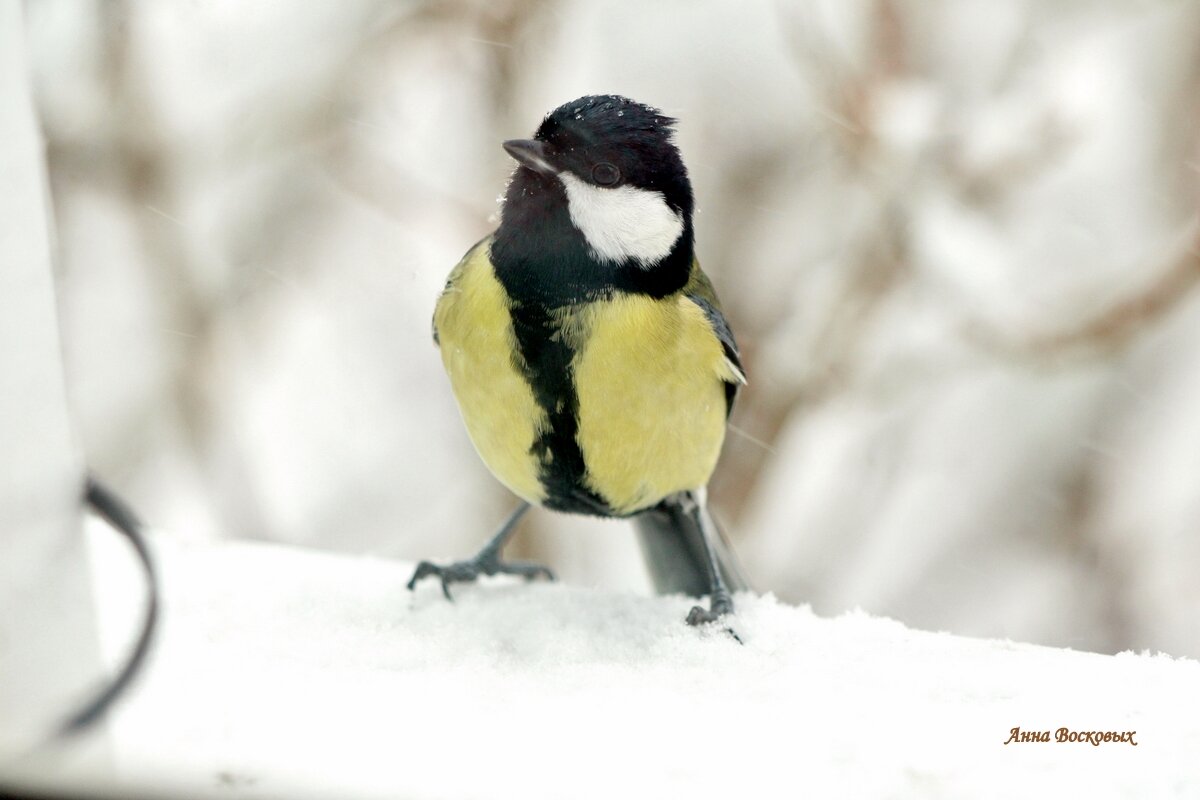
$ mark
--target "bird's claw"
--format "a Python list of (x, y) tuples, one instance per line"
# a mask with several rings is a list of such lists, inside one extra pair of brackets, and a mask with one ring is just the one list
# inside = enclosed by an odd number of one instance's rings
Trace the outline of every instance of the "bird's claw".
[(551, 569), (543, 565), (530, 562), (503, 562), (496, 558), (478, 558), (442, 565), (427, 561), (420, 562), (407, 584), (408, 590), (414, 590), (417, 583), (430, 575), (439, 577), (444, 596), (449, 600), (453, 601), (449, 586), (453, 583), (467, 583), (476, 581), (480, 575), (511, 574), (522, 576), (527, 580), (532, 580), (540, 576), (554, 582), (556, 577)]
[[(687, 624), (691, 626), (700, 626), (719, 622), (722, 618), (732, 614), (734, 609), (732, 600), (727, 592), (719, 591), (713, 594), (710, 603), (710, 607), (706, 609), (700, 606), (694, 606), (690, 611), (686, 619)], [(730, 636), (740, 644), (744, 642), (731, 626), (726, 625), (724, 629)]]
[(406, 586), (410, 590), (414, 590), (417, 583), (429, 576), (438, 576), (443, 593), (447, 599), (453, 601), (449, 585), (456, 582), (470, 582), (477, 579), (479, 572), (474, 562), (467, 561), (455, 563), (443, 566), (427, 561), (421, 561)]

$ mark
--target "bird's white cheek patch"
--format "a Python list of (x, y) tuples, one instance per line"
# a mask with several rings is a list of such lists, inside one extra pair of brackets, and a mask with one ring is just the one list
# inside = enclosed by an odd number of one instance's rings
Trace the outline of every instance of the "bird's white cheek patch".
[(566, 190), (570, 217), (573, 224), (584, 236), (588, 244), (600, 260), (620, 263), (631, 258), (644, 268), (652, 267), (668, 255), (683, 231), (684, 224), (681, 214), (671, 209), (660, 192), (626, 186), (607, 188), (592, 185), (567, 172), (559, 174)]

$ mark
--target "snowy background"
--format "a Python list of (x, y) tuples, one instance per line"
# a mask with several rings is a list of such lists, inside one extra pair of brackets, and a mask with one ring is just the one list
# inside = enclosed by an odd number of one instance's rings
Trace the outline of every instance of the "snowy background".
[[(30, 61), (45, 135), (59, 250), (59, 299), (67, 384), (87, 459), (160, 528), (181, 540), (254, 539), (404, 560), (469, 554), (514, 504), (481, 465), (464, 433), (429, 335), (433, 302), (451, 266), (493, 223), (510, 162), (498, 142), (530, 134), (546, 110), (586, 92), (621, 92), (680, 117), (679, 141), (696, 185), (699, 255), (720, 291), (750, 374), (711, 492), (756, 587), (830, 617), (857, 608), (917, 627), (1107, 652), (1143, 648), (1200, 657), (1200, 234), (1200, 5), (1188, 2), (938, 2), (889, 0), (808, 2), (508, 0), (313, 3), (27, 2)], [(513, 552), (549, 562), (576, 589), (649, 590), (627, 525), (532, 514)], [(769, 604), (751, 607), (755, 616), (785, 613)]]

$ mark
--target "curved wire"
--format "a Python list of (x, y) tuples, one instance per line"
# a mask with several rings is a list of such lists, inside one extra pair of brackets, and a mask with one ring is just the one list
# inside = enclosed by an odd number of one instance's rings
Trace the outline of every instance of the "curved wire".
[(120, 669), (93, 698), (62, 722), (56, 731), (56, 737), (65, 738), (82, 733), (102, 718), (114, 703), (126, 690), (142, 668), (158, 625), (159, 613), (159, 590), (156, 568), (144, 535), (144, 527), (134, 512), (125, 502), (90, 474), (86, 482), (85, 501), (97, 514), (128, 539), (142, 566), (146, 582), (146, 612), (137, 641)]

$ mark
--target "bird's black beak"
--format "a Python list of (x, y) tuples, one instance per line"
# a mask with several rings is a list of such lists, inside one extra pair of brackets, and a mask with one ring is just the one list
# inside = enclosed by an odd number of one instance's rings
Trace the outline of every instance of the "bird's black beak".
[(536, 172), (549, 176), (556, 175), (559, 171), (550, 162), (545, 143), (537, 140), (518, 140), (503, 141), (503, 146), (507, 153), (520, 164)]

